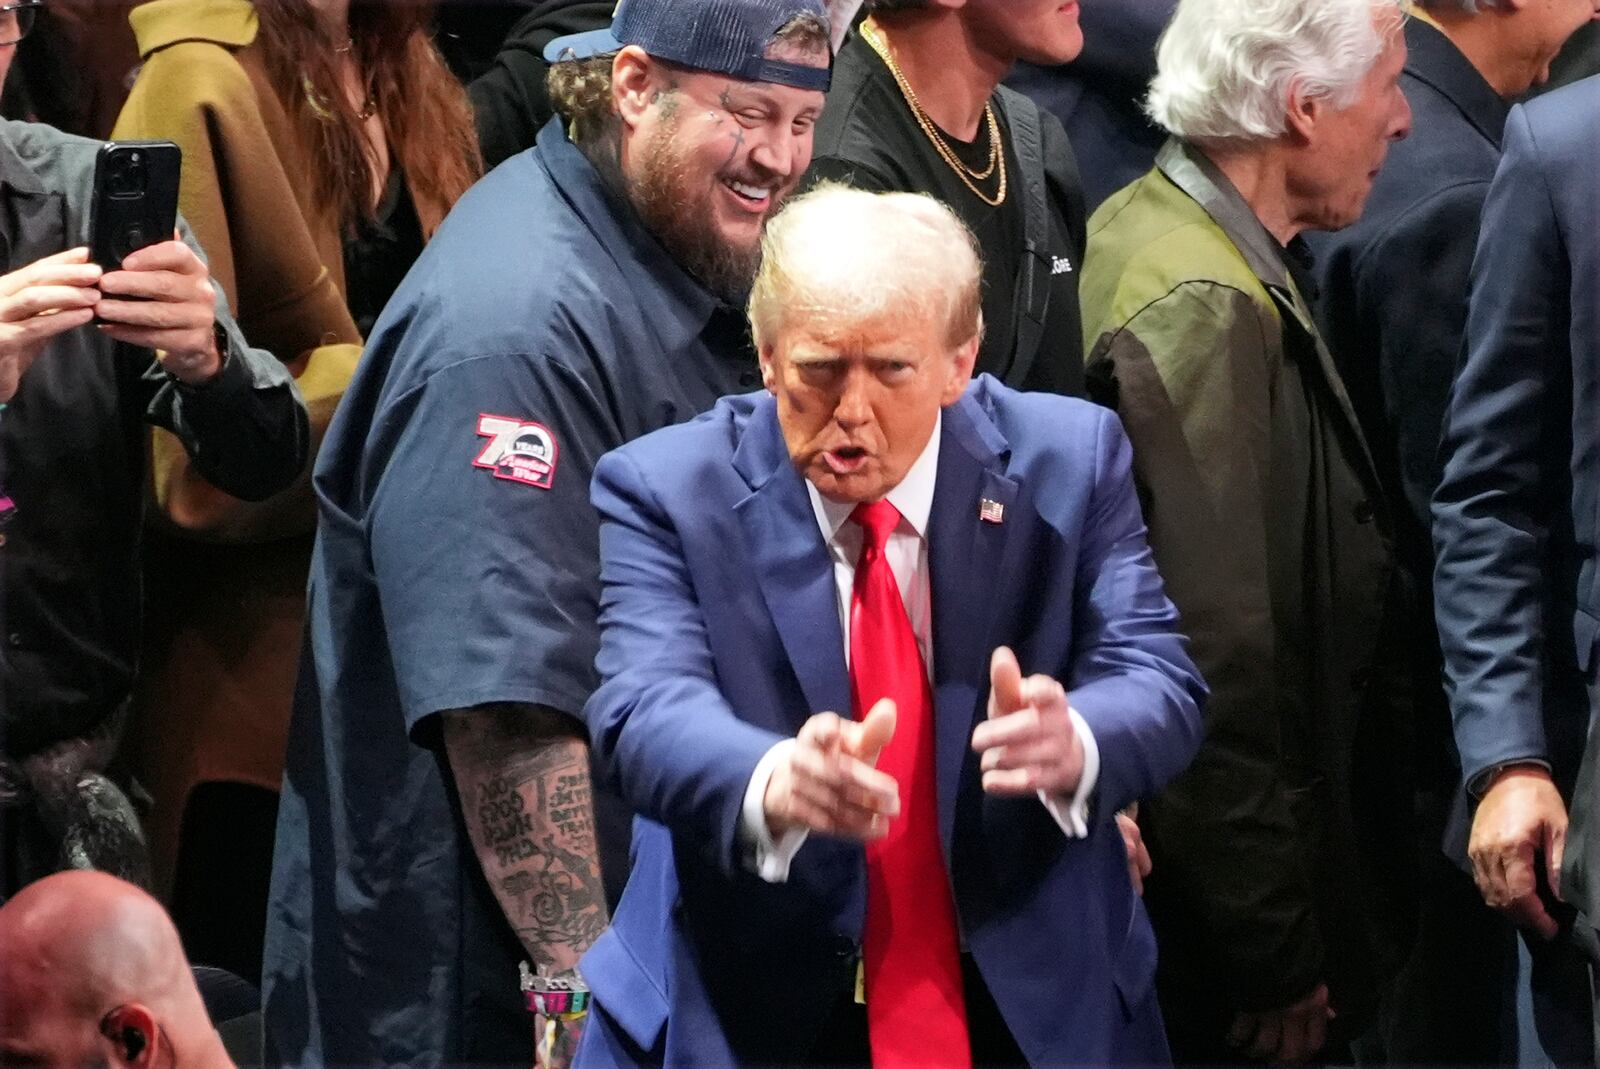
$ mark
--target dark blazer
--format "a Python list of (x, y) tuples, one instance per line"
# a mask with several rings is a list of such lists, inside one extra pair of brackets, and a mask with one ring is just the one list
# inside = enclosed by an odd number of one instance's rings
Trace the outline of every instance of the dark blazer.
[(1446, 36), (1420, 19), (1410, 19), (1405, 28), (1409, 53), (1401, 84), (1413, 111), (1412, 135), (1392, 147), (1359, 221), (1341, 232), (1306, 236), (1316, 256), (1319, 319), (1391, 498), (1396, 504), (1397, 548), (1413, 573), (1424, 578), (1432, 570), (1430, 501), (1439, 477), (1438, 445), (1441, 421), (1460, 353), (1466, 318), (1470, 271), (1483, 202), (1500, 158), (1500, 143), (1509, 106)]
[[(1483, 202), (1500, 157), (1500, 143), (1509, 107), (1445, 34), (1418, 18), (1405, 25), (1409, 57), (1400, 81), (1414, 114), (1412, 135), (1392, 147), (1359, 221), (1343, 231), (1306, 235), (1316, 255), (1319, 321), (1355, 408), (1393, 512), (1397, 558), (1406, 576), (1409, 609), (1404, 622), (1416, 711), (1419, 784), (1443, 805), (1457, 790), (1460, 778), (1440, 676), (1438, 641), (1433, 622), (1430, 500), (1439, 480), (1439, 429), (1459, 358), (1466, 321), (1470, 271)], [(1465, 846), (1465, 809), (1458, 809), (1446, 830), (1452, 853)]]
[[(1600, 168), (1600, 78), (1589, 78), (1513, 109), (1507, 124), (1505, 156), (1489, 192), (1473, 273), (1465, 358), (1446, 414), (1443, 480), (1434, 499), (1437, 617), (1458, 746), (1467, 783), (1499, 764), (1524, 758), (1548, 762), (1565, 789), (1583, 749), (1589, 714), (1583, 680), (1593, 679), (1600, 628), (1600, 408), (1600, 198), (1594, 182)], [(1569, 834), (1563, 885), (1568, 899), (1600, 918), (1600, 889), (1591, 882), (1596, 848), (1589, 820), (1593, 791), (1570, 800), (1575, 827)]]
[[(514, 24), (488, 67), (468, 85), (485, 166), (490, 169), (514, 155), (533, 146), (539, 132), (554, 114), (546, 82), (550, 65), (543, 58), (544, 47), (558, 37), (610, 26), (615, 0), (542, 0)], [(518, 5), (526, 5), (528, 0), (517, 0)]]
[[(933, 600), (933, 657), (940, 833), (965, 943), (1030, 1064), (1161, 1064), (1169, 1058), (1152, 990), (1156, 946), (1112, 817), (1121, 806), (1160, 789), (1196, 752), (1203, 692), (1148, 551), (1130, 472), (1130, 448), (1115, 417), (1080, 401), (1010, 391), (985, 375), (945, 414), (928, 536)], [(833, 569), (804, 483), (786, 450), (769, 395), (728, 399), (696, 422), (645, 437), (600, 461), (592, 494), (602, 519), (602, 685), (584, 710), (599, 770), (637, 810), (634, 869), (612, 925), (581, 962), (598, 1004), (574, 1065), (765, 1066), (802, 1062), (854, 973), (866, 903), (862, 846), (813, 835), (797, 853), (786, 884), (766, 884), (741, 864), (738, 831), (743, 794), (761, 756), (816, 712), (851, 708)], [(1096, 738), (1101, 760), (1088, 837), (1068, 840), (1037, 800), (986, 797), (969, 740), (987, 702), (989, 654), (1011, 643), (1026, 670), (1060, 678)], [(982, 500), (1004, 506), (1001, 524), (979, 521)]]

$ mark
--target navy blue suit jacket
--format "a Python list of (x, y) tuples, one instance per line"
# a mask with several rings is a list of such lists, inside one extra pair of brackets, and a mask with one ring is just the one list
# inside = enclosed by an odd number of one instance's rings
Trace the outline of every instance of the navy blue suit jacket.
[[(1405, 25), (1408, 57), (1400, 83), (1414, 114), (1411, 136), (1392, 146), (1359, 221), (1341, 231), (1306, 235), (1316, 257), (1318, 319), (1360, 422), (1386, 493), (1394, 504), (1395, 545), (1409, 591), (1403, 641), (1407, 679), (1413, 681), (1418, 783), (1435, 799), (1459, 799), (1460, 775), (1443, 688), (1432, 598), (1431, 498), (1439, 482), (1441, 424), (1462, 350), (1473, 261), (1483, 204), (1499, 161), (1508, 106), (1448, 36), (1419, 18)], [(1445, 827), (1446, 851), (1464, 858), (1467, 829), (1465, 806), (1454, 805)]]
[[(1507, 123), (1503, 159), (1487, 197), (1473, 275), (1466, 353), (1446, 415), (1443, 480), (1434, 498), (1436, 610), (1458, 747), (1467, 783), (1495, 765), (1524, 758), (1548, 761), (1566, 790), (1583, 749), (1589, 714), (1582, 681), (1593, 676), (1600, 620), (1600, 277), (1600, 78), (1589, 78), (1513, 109)], [(1569, 861), (1582, 855), (1569, 841)]]
[(1425, 581), (1432, 569), (1430, 500), (1440, 478), (1439, 445), (1443, 414), (1462, 349), (1472, 263), (1484, 200), (1500, 159), (1500, 145), (1509, 106), (1444, 34), (1420, 19), (1410, 19), (1405, 28), (1409, 56), (1400, 82), (1414, 115), (1411, 135), (1391, 148), (1359, 221), (1342, 231), (1306, 235), (1316, 257), (1319, 321), (1354, 405), (1388, 493), (1396, 503), (1397, 544), (1403, 561), (1416, 577)]
[[(1114, 415), (1077, 400), (1013, 392), (985, 376), (945, 413), (929, 531), (939, 822), (964, 939), (1022, 1050), (1033, 1064), (1159, 1063), (1168, 1055), (1152, 988), (1156, 944), (1142, 905), (1132, 890), (1114, 812), (1173, 779), (1198, 749), (1203, 690), (1152, 562), (1130, 472), (1130, 447)], [(761, 755), (818, 711), (850, 712), (850, 696), (833, 569), (802, 478), (789, 459), (770, 396), (729, 398), (700, 420), (648, 436), (605, 457), (597, 468), (592, 496), (602, 518), (602, 685), (585, 709), (598, 769), (638, 811), (633, 872), (611, 927), (581, 963), (598, 1005), (576, 1065), (769, 1065), (803, 1060), (854, 972), (865, 907), (865, 857), (859, 845), (813, 835), (798, 852), (786, 884), (767, 884), (746, 869), (738, 833), (743, 795)], [(989, 654), (1001, 643), (1014, 646), (1025, 671), (1054, 674), (1094, 732), (1102, 758), (1089, 837), (1069, 841), (1037, 800), (986, 797), (969, 740), (986, 707)], [(1004, 506), (1003, 524), (980, 522), (983, 499)]]

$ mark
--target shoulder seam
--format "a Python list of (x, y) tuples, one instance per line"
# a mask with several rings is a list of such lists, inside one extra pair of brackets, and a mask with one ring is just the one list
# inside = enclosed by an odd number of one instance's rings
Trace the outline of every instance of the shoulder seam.
[[(1134, 323), (1144, 314), (1160, 303), (1170, 298), (1185, 288), (1198, 287), (1211, 287), (1232, 292), (1244, 298), (1253, 309), (1260, 309), (1260, 304), (1251, 293), (1237, 286), (1217, 280), (1205, 279), (1188, 279), (1175, 284), (1166, 292), (1148, 301), (1130, 316), (1115, 330), (1110, 333), (1107, 345), (1111, 344), (1132, 328)], [(1263, 327), (1258, 314), (1255, 318), (1259, 330)], [(1262, 341), (1265, 346), (1266, 337), (1263, 330)], [(1094, 348), (1099, 349), (1098, 340)]]

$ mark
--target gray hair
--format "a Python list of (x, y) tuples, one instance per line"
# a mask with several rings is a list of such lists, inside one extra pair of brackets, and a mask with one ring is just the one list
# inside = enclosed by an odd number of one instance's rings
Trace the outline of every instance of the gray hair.
[(1304, 99), (1327, 98), (1334, 108), (1345, 108), (1357, 98), (1361, 84), (1387, 45), (1383, 13), (1393, 12), (1391, 33), (1398, 32), (1403, 19), (1400, 0), (1181, 0), (1157, 48), (1157, 73), (1151, 84), (1145, 108), (1154, 122), (1173, 134), (1191, 141), (1268, 140), (1286, 133), (1291, 91), (1297, 90)]
[(945, 205), (926, 194), (868, 192), (826, 182), (790, 203), (768, 224), (763, 242), (763, 260), (748, 303), (754, 341), (761, 351), (776, 344), (793, 316), (821, 316), (846, 322), (863, 321), (885, 315), (904, 315), (946, 324), (946, 343), (955, 348), (982, 334), (981, 293), (982, 264), (976, 239), (959, 218)]

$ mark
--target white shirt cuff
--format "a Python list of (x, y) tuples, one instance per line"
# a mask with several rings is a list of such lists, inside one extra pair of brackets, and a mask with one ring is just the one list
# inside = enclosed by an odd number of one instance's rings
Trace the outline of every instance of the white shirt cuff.
[(1038, 797), (1067, 838), (1085, 838), (1089, 835), (1088, 814), (1089, 803), (1097, 782), (1100, 763), (1098, 745), (1090, 728), (1077, 711), (1068, 707), (1069, 718), (1082, 743), (1084, 760), (1083, 771), (1077, 791), (1072, 796), (1051, 795), (1042, 790), (1038, 791)]
[(804, 828), (792, 829), (775, 842), (770, 833), (764, 811), (764, 797), (775, 766), (797, 742), (793, 739), (786, 739), (776, 744), (763, 755), (752, 774), (742, 805), (740, 836), (746, 848), (745, 855), (749, 868), (765, 882), (786, 883), (793, 858), (809, 836)]

